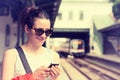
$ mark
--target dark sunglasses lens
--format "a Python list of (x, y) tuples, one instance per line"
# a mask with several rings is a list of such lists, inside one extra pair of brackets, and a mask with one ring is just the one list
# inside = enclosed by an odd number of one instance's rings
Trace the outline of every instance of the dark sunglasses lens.
[(36, 35), (41, 36), (44, 32), (44, 30), (40, 29), (35, 29), (35, 31)]
[(48, 30), (45, 32), (46, 36), (48, 36), (54, 31), (52, 30)]

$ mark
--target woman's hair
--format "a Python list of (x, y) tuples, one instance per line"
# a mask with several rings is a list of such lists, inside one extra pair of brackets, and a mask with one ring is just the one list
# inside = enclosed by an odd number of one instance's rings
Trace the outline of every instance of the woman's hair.
[(21, 17), (20, 19), (22, 20), (20, 20), (23, 27), (26, 25), (31, 29), (34, 24), (34, 19), (36, 18), (47, 19), (51, 20), (50, 19), (48, 15), (43, 9), (36, 7), (29, 7), (25, 8), (22, 12)]

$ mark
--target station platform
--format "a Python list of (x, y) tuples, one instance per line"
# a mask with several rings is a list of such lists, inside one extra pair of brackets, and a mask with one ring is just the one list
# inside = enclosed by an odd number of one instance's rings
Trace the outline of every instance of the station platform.
[(100, 55), (93, 53), (88, 54), (86, 55), (94, 58), (97, 58), (105, 60), (112, 62), (119, 63), (120, 65), (120, 56), (119, 56), (115, 54), (104, 54)]

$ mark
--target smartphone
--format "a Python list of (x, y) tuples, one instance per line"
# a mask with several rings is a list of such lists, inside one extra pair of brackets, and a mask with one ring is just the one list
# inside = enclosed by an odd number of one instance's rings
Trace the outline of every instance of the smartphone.
[(48, 68), (51, 68), (53, 66), (58, 66), (60, 64), (55, 64), (51, 63)]

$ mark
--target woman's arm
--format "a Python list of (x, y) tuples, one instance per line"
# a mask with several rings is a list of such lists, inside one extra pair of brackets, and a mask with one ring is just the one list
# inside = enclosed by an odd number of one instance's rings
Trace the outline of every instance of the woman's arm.
[(55, 66), (54, 65), (50, 67), (50, 75), (52, 79), (53, 80), (58, 80), (58, 76), (61, 74), (61, 70), (60, 66), (61, 68), (60, 64), (60, 60), (59, 56), (57, 52), (51, 50), (51, 52), (53, 55), (53, 60), (52, 64), (59, 64)]
[(62, 67), (59, 55), (57, 52), (54, 56), (55, 58), (55, 62), (56, 60), (59, 64), (59, 70), (60, 68), (59, 72), (60, 70), (59, 75), (56, 79), (57, 80), (70, 80), (66, 74), (65, 73)]
[(16, 60), (16, 55), (17, 51), (15, 49), (12, 49), (8, 50), (4, 53), (2, 65), (2, 80), (11, 80), (14, 76), (14, 68)]

